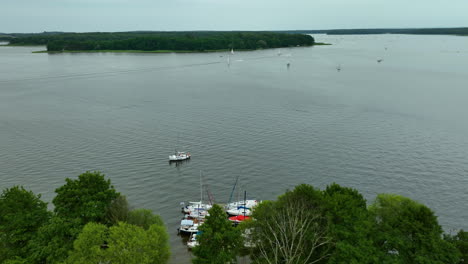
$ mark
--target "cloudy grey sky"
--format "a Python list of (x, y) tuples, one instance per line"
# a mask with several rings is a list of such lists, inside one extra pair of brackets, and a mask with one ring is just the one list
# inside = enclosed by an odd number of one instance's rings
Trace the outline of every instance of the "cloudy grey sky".
[(308, 29), (358, 28), (406, 27), (447, 27), (468, 26), (468, 0), (272, 0), (0, 0), (0, 32), (73, 31), (77, 32), (100, 31), (161, 30), (263, 30)]

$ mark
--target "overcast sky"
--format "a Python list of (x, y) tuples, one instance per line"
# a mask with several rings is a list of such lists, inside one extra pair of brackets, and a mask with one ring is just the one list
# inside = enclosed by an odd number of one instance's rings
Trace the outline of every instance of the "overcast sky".
[(98, 31), (164, 30), (265, 30), (310, 29), (357, 28), (416, 27), (455, 27), (468, 26), (468, 0), (0, 0), (0, 32), (22, 32), (67, 31), (81, 32)]

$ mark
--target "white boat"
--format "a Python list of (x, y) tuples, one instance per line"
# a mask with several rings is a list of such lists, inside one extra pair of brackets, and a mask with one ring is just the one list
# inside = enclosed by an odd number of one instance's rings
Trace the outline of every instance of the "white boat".
[[(182, 206), (182, 211), (187, 214), (198, 211), (206, 211), (212, 208), (212, 205), (210, 204), (205, 204), (200, 201), (201, 202), (189, 202), (189, 204), (183, 207)], [(182, 204), (184, 204), (183, 202)]]
[(235, 216), (243, 215), (247, 216), (251, 216), (252, 214), (252, 210), (248, 209), (244, 209), (244, 207), (238, 207), (240, 208), (230, 209), (225, 211), (230, 215)]
[(187, 241), (187, 246), (190, 250), (191, 249), (199, 245), (199, 244), (196, 238), (197, 238), (197, 234), (192, 234), (188, 242)]
[(174, 154), (169, 156), (169, 161), (180, 161), (190, 159), (191, 155), (189, 152), (182, 152), (176, 151)]
[(209, 214), (207, 210), (197, 210), (190, 212), (188, 215), (188, 217), (193, 218), (203, 219), (207, 216), (209, 216)]
[(246, 201), (241, 201), (230, 203), (226, 206), (226, 212), (230, 215), (235, 215), (233, 216), (240, 215), (251, 216), (253, 208), (258, 205), (259, 202), (256, 200), (244, 200)]
[(204, 223), (196, 219), (183, 219), (181, 222), (179, 230), (179, 232), (188, 233), (190, 234), (199, 232), (198, 231), (198, 227)]

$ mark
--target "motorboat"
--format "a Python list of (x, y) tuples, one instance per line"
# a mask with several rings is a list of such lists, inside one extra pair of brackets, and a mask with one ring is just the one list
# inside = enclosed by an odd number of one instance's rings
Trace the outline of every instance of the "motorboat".
[(186, 160), (191, 158), (191, 154), (188, 152), (182, 152), (176, 151), (174, 154), (169, 156), (169, 161), (179, 161)]
[(197, 233), (200, 225), (204, 223), (198, 219), (182, 219), (180, 225), (179, 232), (187, 233), (190, 234)]

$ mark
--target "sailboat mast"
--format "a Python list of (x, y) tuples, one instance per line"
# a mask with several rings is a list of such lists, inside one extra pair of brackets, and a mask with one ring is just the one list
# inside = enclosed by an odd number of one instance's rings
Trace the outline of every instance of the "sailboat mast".
[(244, 218), (245, 220), (246, 212), (246, 189), (244, 192), (244, 213), (243, 211)]
[(200, 169), (200, 193), (201, 197), (200, 202), (201, 204), (203, 199), (202, 182), (202, 172)]
[(238, 175), (235, 182), (235, 184), (233, 186), (230, 196), (228, 203), (229, 204), (231, 203), (232, 197), (236, 187), (239, 177)]

